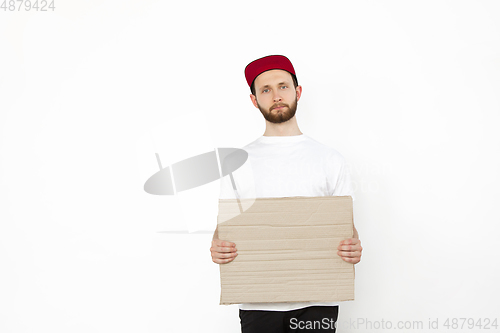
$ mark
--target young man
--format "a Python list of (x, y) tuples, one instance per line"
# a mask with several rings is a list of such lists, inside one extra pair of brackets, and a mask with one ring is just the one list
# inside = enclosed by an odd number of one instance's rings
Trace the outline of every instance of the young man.
[[(295, 115), (298, 102), (302, 93), (302, 88), (298, 83), (293, 66), (287, 57), (275, 55), (258, 59), (250, 63), (245, 69), (246, 80), (252, 92), (250, 96), (253, 105), (260, 110), (266, 121), (266, 129), (263, 136), (243, 148), (247, 153), (252, 172), (251, 182), (244, 179), (236, 179), (240, 198), (250, 198), (308, 196), (340, 196), (349, 195), (354, 197), (349, 172), (344, 158), (335, 150), (322, 144), (303, 134), (299, 129)], [(258, 303), (240, 304), (239, 309), (242, 333), (297, 332), (300, 322), (331, 320), (336, 321), (338, 313), (338, 303), (303, 302), (299, 303)], [(212, 260), (219, 264), (225, 264), (233, 260), (237, 255), (237, 244), (219, 239), (217, 228), (214, 233), (211, 250)], [(354, 237), (340, 242), (337, 253), (344, 261), (355, 264), (360, 261), (362, 249), (357, 231), (354, 227)], [(223, 180), (221, 187), (221, 198), (229, 198), (233, 195), (231, 186)], [(317, 332), (336, 332), (332, 326)]]

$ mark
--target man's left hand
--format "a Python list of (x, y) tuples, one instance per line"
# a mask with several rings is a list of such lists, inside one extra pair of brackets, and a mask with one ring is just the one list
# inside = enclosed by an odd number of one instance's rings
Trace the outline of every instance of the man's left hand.
[(360, 262), (362, 249), (360, 240), (356, 238), (346, 239), (341, 241), (338, 247), (338, 251), (337, 253), (344, 261), (355, 264)]

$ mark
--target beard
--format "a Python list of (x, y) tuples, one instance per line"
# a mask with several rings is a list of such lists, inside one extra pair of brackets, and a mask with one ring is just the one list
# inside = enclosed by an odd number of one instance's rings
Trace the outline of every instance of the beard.
[[(287, 121), (294, 117), (296, 112), (297, 106), (297, 97), (295, 97), (295, 101), (290, 105), (283, 103), (277, 103), (275, 104), (267, 110), (261, 107), (259, 103), (257, 102), (258, 107), (261, 112), (266, 120), (272, 123), (279, 124)], [(279, 110), (272, 110), (279, 106), (283, 106), (283, 108)]]

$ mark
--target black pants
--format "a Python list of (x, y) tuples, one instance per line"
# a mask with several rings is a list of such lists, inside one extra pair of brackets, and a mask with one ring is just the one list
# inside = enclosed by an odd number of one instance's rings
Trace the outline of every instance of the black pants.
[(241, 329), (242, 333), (276, 333), (299, 332), (336, 332), (336, 323), (338, 315), (338, 306), (311, 306), (295, 310), (285, 311), (244, 310), (239, 309), (239, 314), (241, 325)]

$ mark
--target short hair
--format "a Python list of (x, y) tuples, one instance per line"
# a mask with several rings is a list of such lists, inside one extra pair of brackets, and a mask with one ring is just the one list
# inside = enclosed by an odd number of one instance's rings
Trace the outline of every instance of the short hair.
[[(295, 74), (288, 72), (292, 77), (294, 86), (295, 89), (298, 85), (298, 82)], [(251, 85), (250, 89), (252, 94), (255, 96), (255, 78)]]

